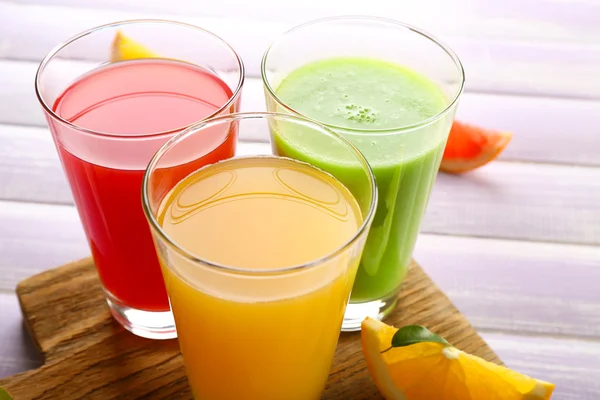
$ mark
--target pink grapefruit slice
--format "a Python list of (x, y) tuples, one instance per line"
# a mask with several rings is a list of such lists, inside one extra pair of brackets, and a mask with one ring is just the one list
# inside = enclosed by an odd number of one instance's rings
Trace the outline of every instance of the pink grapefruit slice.
[(508, 132), (482, 128), (474, 125), (463, 123), (458, 121), (454, 121), (449, 136), (440, 167), (441, 171), (457, 174), (467, 172), (482, 166), (495, 159), (505, 148), (512, 139), (512, 133)]

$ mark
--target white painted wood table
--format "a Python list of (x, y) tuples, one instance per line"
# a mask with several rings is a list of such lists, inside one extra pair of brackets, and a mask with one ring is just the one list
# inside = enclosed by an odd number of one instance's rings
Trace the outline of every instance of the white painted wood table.
[[(291, 4), (267, 0), (229, 0), (226, 5), (210, 7), (191, 0), (151, 1), (143, 0), (0, 0), (0, 377), (37, 366), (41, 362), (23, 328), (14, 289), (17, 282), (36, 273), (88, 255), (87, 244), (45, 122), (33, 90), (34, 73), (41, 58), (52, 47), (77, 32), (102, 23), (136, 17), (165, 17), (195, 23), (223, 36), (241, 53), (249, 76), (243, 94), (245, 110), (264, 110), (258, 72), (260, 57), (270, 39), (299, 22), (326, 15), (366, 13), (394, 17), (430, 29), (454, 47), (465, 64), (468, 84), (457, 115), (461, 120), (515, 132), (514, 139), (500, 160), (465, 176), (439, 175), (414, 256), (511, 368), (557, 383), (554, 399), (600, 400), (600, 72), (600, 4), (592, 0), (433, 1), (372, 1), (365, 12), (364, 2), (307, 0)], [(261, 137), (248, 137), (248, 141), (261, 142)]]

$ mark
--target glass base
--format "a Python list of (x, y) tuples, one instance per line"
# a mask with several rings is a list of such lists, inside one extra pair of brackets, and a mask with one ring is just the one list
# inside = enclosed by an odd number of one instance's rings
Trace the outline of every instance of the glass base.
[(344, 332), (360, 331), (362, 322), (367, 316), (378, 320), (381, 320), (390, 314), (395, 309), (398, 299), (398, 291), (395, 291), (393, 294), (383, 299), (360, 303), (353, 303), (351, 302), (347, 305), (341, 330)]
[(173, 315), (171, 311), (161, 311), (155, 312), (135, 309), (127, 306), (121, 303), (108, 293), (105, 292), (108, 305), (113, 316), (124, 328), (136, 335), (144, 338), (161, 340), (166, 339), (172, 339), (177, 337)]

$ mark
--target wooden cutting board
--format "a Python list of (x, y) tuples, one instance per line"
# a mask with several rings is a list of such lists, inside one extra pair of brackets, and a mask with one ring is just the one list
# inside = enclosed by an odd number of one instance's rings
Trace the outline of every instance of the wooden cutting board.
[[(40, 274), (25, 280), (18, 285), (17, 290), (25, 323), (35, 343), (45, 357), (44, 365), (38, 369), (19, 374), (0, 380), (0, 386), (6, 389), (15, 400), (126, 399), (191, 399), (177, 340), (153, 341), (137, 337), (126, 331), (113, 320), (108, 309), (92, 260), (88, 258)], [(412, 263), (399, 302), (399, 308), (385, 321), (393, 325), (420, 324), (443, 336), (460, 349), (498, 363), (499, 359), (462, 315), (417, 264)], [(360, 333), (342, 333), (325, 393), (323, 399), (382, 399), (371, 381), (361, 352)]]

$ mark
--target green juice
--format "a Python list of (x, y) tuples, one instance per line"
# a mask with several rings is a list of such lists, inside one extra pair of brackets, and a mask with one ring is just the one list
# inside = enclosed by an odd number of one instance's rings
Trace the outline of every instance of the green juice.
[[(351, 297), (352, 304), (383, 299), (396, 294), (406, 273), (428, 200), (437, 172), (451, 123), (452, 114), (412, 129), (397, 129), (422, 123), (445, 109), (449, 102), (439, 87), (425, 76), (405, 67), (377, 59), (344, 57), (327, 59), (308, 64), (287, 75), (275, 90), (278, 97), (295, 111), (332, 127), (354, 143), (366, 157), (374, 172), (377, 182), (379, 199), (374, 220), (363, 254)], [(289, 129), (283, 125), (274, 128), (275, 147), (279, 154), (304, 160), (331, 173), (349, 188), (361, 203), (358, 181), (359, 167), (343, 156), (332, 143), (322, 136), (310, 135), (297, 129)]]

